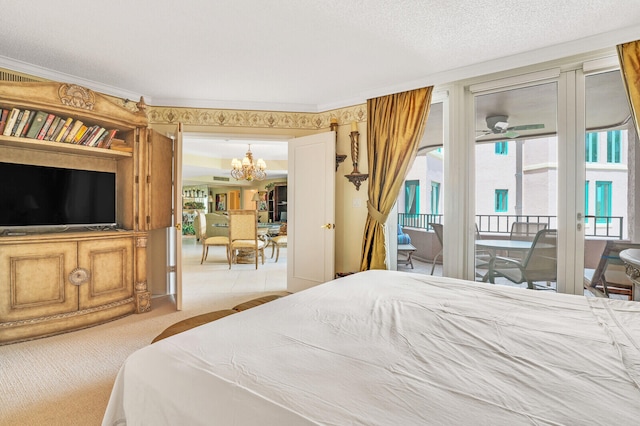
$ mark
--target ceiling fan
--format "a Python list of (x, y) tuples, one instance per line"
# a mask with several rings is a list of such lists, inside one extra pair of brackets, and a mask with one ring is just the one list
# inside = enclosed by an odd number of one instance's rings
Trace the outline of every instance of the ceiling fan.
[(483, 133), (475, 137), (478, 139), (489, 135), (496, 134), (504, 135), (505, 138), (510, 139), (517, 138), (520, 134), (516, 131), (539, 129), (544, 128), (544, 124), (532, 124), (509, 127), (508, 116), (504, 115), (486, 116), (487, 130), (477, 130)]

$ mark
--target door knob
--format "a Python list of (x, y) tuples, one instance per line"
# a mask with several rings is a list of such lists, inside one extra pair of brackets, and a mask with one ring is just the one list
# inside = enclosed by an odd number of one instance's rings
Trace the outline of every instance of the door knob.
[(321, 226), (321, 228), (327, 229), (331, 229), (335, 227), (336, 226), (330, 223), (328, 223)]

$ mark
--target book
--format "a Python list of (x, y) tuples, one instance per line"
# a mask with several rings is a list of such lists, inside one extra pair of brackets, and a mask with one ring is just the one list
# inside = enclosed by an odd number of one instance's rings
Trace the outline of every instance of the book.
[(86, 146), (91, 146), (91, 143), (95, 136), (95, 135), (100, 131), (101, 127), (96, 125), (89, 128), (80, 142), (82, 144)]
[(16, 136), (17, 129), (20, 125), (22, 118), (24, 115), (24, 110), (20, 110), (17, 117), (16, 118), (13, 127), (11, 131), (10, 136)]
[(79, 144), (87, 130), (88, 130), (88, 127), (84, 125), (82, 125), (78, 130), (73, 138), (72, 143), (77, 144)]
[(0, 117), (0, 135), (3, 134), (5, 126), (6, 126), (7, 119), (9, 114), (9, 110), (7, 109), (2, 109), (2, 111)]
[(32, 139), (36, 138), (42, 127), (45, 123), (49, 113), (42, 111), (38, 111), (35, 115), (34, 119), (26, 135), (27, 138), (32, 138)]
[(20, 137), (26, 137), (26, 133), (27, 134), (29, 129), (35, 118), (36, 112), (31, 110), (28, 119), (25, 124), (20, 134)]
[[(117, 129), (114, 129), (109, 131), (104, 141), (103, 147), (107, 149), (109, 149), (111, 146), (114, 139), (115, 134), (117, 133)], [(121, 142), (124, 143), (124, 141)]]
[(67, 135), (64, 139), (64, 142), (68, 143), (72, 143), (74, 138), (76, 134), (84, 124), (83, 125), (83, 121), (77, 120), (73, 123), (73, 125), (69, 127), (69, 131)]
[(57, 127), (62, 119), (58, 116), (55, 116), (52, 123), (51, 124), (48, 129), (46, 134), (43, 139), (48, 141), (52, 139), (51, 138)]
[(102, 136), (105, 132), (107, 132), (105, 128), (101, 127), (99, 127), (95, 133), (90, 139), (87, 143), (88, 146), (92, 146), (94, 147), (98, 145), (98, 141), (101, 140)]
[(4, 131), (6, 124), (9, 112), (9, 110), (7, 109), (2, 109), (0, 112), (0, 135), (2, 135)]
[(73, 119), (71, 118), (67, 118), (59, 131), (53, 140), (57, 142), (62, 142), (68, 133), (70, 126), (73, 121)]
[(19, 137), (21, 136), (24, 128), (29, 120), (31, 112), (30, 110), (25, 110), (15, 132), (14, 131), (14, 136)]
[(101, 135), (95, 142), (93, 146), (100, 148), (105, 148), (105, 141), (109, 134), (109, 131), (105, 130)]
[(43, 140), (49, 128), (55, 117), (55, 115), (53, 114), (48, 114), (44, 124), (38, 134), (36, 138), (39, 140)]
[(19, 116), (20, 110), (17, 108), (13, 108), (7, 119), (4, 131), (3, 130), (3, 135), (6, 136), (10, 136), (16, 121), (18, 114)]
[(59, 135), (67, 120), (63, 118), (60, 117), (60, 119), (57, 124), (53, 132), (49, 138), (49, 140), (54, 141), (55, 141), (56, 137)]

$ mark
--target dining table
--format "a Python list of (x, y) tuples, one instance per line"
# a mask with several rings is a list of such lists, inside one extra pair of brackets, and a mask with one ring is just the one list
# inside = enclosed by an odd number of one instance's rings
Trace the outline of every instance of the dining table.
[(527, 253), (531, 248), (534, 241), (521, 240), (499, 239), (479, 239), (475, 241), (476, 250), (488, 251), (489, 255), (489, 259), (486, 266), (487, 270), (486, 274), (482, 277), (482, 282), (487, 282), (494, 283), (495, 273), (495, 261), (498, 251), (517, 252), (522, 253), (519, 260), (525, 258)]

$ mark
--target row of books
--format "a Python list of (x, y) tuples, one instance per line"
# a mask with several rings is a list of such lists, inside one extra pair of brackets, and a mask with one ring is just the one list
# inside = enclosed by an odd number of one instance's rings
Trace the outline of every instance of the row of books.
[(98, 125), (88, 126), (81, 121), (70, 118), (63, 118), (51, 113), (15, 108), (10, 109), (1, 109), (0, 120), (0, 134), (4, 136), (24, 137), (38, 140), (68, 143), (103, 148), (109, 148), (118, 129), (108, 130)]

